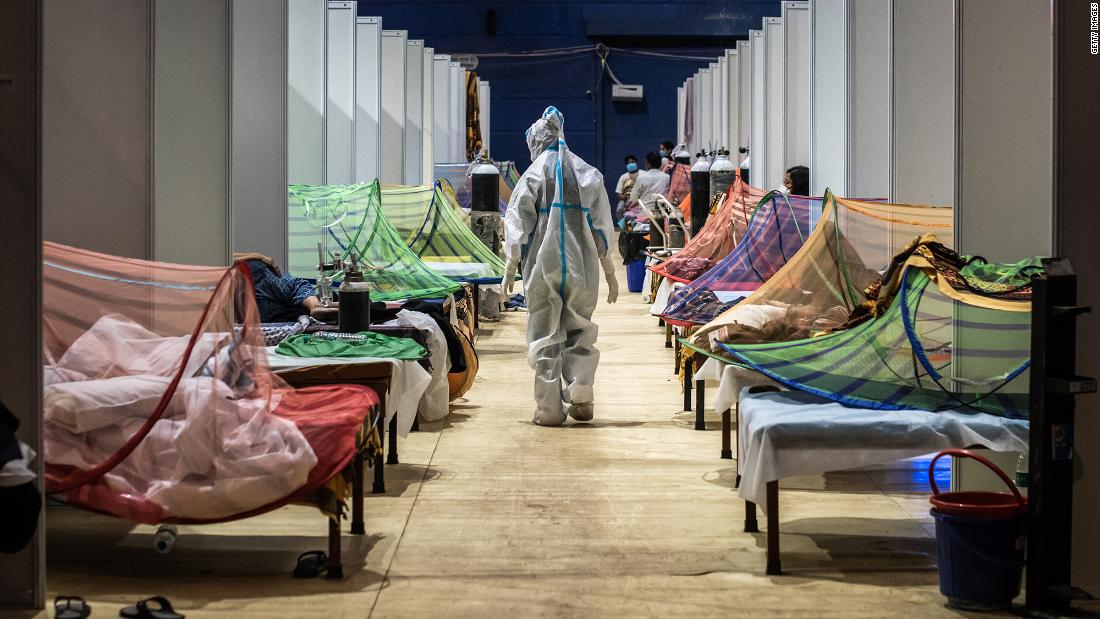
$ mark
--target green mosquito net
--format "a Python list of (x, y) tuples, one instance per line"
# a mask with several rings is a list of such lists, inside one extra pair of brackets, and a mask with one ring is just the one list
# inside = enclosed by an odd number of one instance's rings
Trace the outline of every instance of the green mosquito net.
[(382, 210), (407, 246), (432, 270), (452, 280), (480, 284), (500, 283), (506, 265), (470, 229), (449, 186), (441, 181), (432, 186), (382, 186), (381, 191)]
[(405, 237), (389, 222), (382, 209), (379, 182), (345, 185), (290, 185), (288, 189), (288, 209), (289, 271), (301, 277), (317, 277), (318, 243), (326, 258), (336, 253), (346, 256), (353, 251), (360, 255), (366, 280), (372, 286), (372, 300), (381, 301), (405, 299), (442, 297), (460, 288), (461, 284), (434, 271), (423, 262), (405, 241)]

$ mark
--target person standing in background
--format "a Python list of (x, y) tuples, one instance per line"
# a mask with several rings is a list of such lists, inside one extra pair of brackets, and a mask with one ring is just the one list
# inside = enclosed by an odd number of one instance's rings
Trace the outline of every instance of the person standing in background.
[(632, 154), (628, 154), (624, 160), (626, 172), (619, 177), (616, 187), (616, 193), (618, 200), (613, 219), (616, 222), (622, 218), (628, 204), (630, 194), (638, 176), (639, 170), (637, 157)]
[(675, 162), (673, 158), (673, 152), (676, 146), (670, 141), (667, 140), (660, 143), (658, 153), (661, 159), (661, 165), (660, 169), (662, 172), (669, 173)]

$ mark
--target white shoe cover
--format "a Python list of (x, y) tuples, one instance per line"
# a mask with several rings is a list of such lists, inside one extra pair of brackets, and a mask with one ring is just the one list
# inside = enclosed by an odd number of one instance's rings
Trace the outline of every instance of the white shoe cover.
[(564, 424), (567, 418), (566, 414), (561, 411), (552, 412), (536, 409), (533, 419), (533, 423), (542, 426), (560, 426)]
[(579, 422), (588, 422), (592, 420), (594, 415), (594, 406), (592, 402), (583, 402), (581, 403), (575, 403), (571, 404), (568, 410), (568, 416)]

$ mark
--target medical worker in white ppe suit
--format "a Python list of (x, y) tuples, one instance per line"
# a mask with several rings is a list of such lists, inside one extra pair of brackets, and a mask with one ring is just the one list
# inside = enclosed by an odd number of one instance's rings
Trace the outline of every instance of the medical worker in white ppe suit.
[[(528, 313), (527, 331), (528, 362), (535, 371), (534, 395), (537, 407), (533, 422), (545, 426), (561, 426), (569, 416), (578, 421), (590, 421), (593, 416), (593, 381), (600, 354), (595, 347), (599, 327), (590, 320), (597, 302), (601, 266), (608, 286), (608, 303), (615, 303), (618, 293), (614, 262), (609, 252), (613, 231), (609, 202), (601, 173), (568, 150), (563, 134), (564, 118), (552, 105), (525, 133), (533, 162), (516, 184), (505, 219), (506, 294), (510, 294), (514, 276), (521, 261)], [(570, 405), (566, 412), (563, 402)]]

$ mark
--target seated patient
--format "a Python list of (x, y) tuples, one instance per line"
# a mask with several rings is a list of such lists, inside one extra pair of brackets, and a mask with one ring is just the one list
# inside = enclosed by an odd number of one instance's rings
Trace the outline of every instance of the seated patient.
[(256, 301), (262, 322), (294, 322), (300, 316), (309, 314), (321, 320), (335, 317), (337, 304), (333, 303), (329, 308), (322, 307), (314, 285), (309, 280), (281, 273), (279, 268), (269, 257), (255, 253), (239, 253), (234, 256), (236, 262), (244, 261), (248, 266), (253, 282)]

